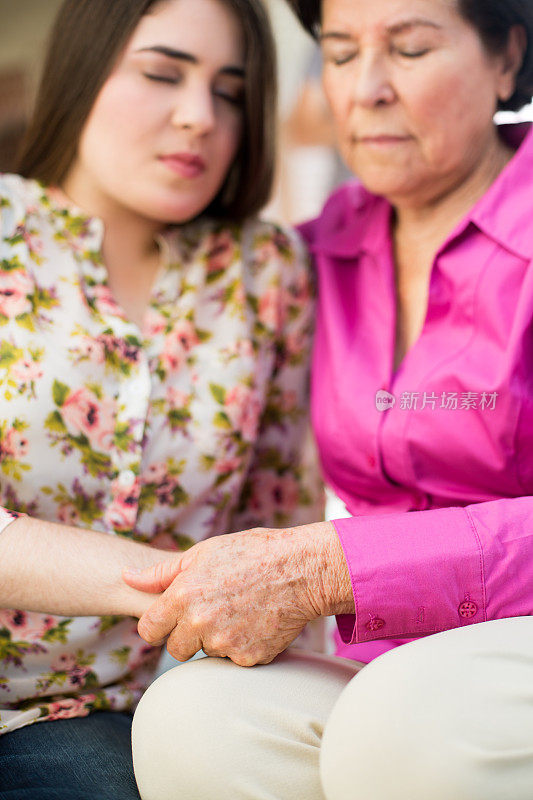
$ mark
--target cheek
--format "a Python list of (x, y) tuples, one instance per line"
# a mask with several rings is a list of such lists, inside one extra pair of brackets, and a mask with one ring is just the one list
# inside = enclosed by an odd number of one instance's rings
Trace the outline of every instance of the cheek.
[(349, 97), (349, 77), (343, 81), (336, 80), (325, 70), (322, 84), (325, 96), (329, 107), (331, 111), (338, 136), (341, 137), (345, 131), (346, 124), (348, 119)]
[(439, 83), (433, 84), (426, 88), (423, 84), (409, 100), (407, 107), (412, 113), (411, 118), (417, 136), (428, 159), (432, 161), (440, 160), (442, 164), (459, 162), (474, 147), (479, 139), (492, 124), (493, 108), (491, 95), (485, 92), (482, 85), (474, 86), (459, 75), (447, 75), (444, 81), (441, 73)]
[(154, 101), (153, 93), (141, 89), (135, 81), (129, 80), (123, 76), (118, 75), (110, 77), (99, 95), (89, 119), (88, 130), (91, 140), (106, 138), (107, 143), (113, 150), (122, 149), (125, 143), (134, 141), (142, 136), (144, 132), (148, 131), (161, 114), (161, 110)]

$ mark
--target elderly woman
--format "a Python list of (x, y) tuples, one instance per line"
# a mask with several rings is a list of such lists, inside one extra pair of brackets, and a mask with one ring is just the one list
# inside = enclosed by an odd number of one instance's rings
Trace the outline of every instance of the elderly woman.
[[(201, 647), (212, 656), (164, 674), (143, 697), (134, 722), (134, 762), (143, 800), (269, 798), (280, 800), (491, 800), (531, 798), (533, 782), (533, 458), (533, 230), (533, 135), (528, 124), (496, 127), (493, 120), (496, 109), (518, 109), (530, 100), (533, 89), (533, 2), (527, 0), (308, 0), (293, 4), (305, 26), (320, 38), (324, 57), (324, 82), (345, 159), (360, 181), (345, 185), (330, 199), (320, 217), (302, 229), (315, 259), (321, 296), (314, 359), (313, 418), (325, 476), (353, 513), (351, 519), (281, 530), (255, 530), (212, 539), (165, 564), (125, 578), (138, 589), (163, 593), (140, 621), (139, 631), (151, 643), (168, 636), (168, 650), (183, 661)], [(309, 619), (337, 613), (340, 658), (284, 654), (275, 659)], [(268, 664), (251, 670), (239, 669), (239, 665)]]

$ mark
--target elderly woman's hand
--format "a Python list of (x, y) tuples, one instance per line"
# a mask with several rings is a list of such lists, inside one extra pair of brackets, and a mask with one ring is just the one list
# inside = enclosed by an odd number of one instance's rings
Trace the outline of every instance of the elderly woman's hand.
[(257, 529), (212, 538), (199, 543), (189, 550), (139, 573), (124, 570), (123, 579), (131, 586), (146, 592), (163, 593), (140, 619), (138, 629), (143, 639), (151, 644), (159, 643), (168, 636), (167, 649), (178, 660), (185, 661), (202, 648), (207, 655), (229, 657), (237, 664), (244, 666), (270, 662), (296, 638), (308, 622), (322, 615), (353, 611), (353, 602), (348, 571), (337, 535), (331, 523), (318, 523), (290, 529)]

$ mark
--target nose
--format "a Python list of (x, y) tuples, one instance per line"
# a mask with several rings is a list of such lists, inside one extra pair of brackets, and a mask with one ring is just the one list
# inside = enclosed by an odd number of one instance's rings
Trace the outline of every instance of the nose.
[(352, 99), (354, 103), (366, 108), (373, 108), (379, 105), (387, 105), (395, 101), (396, 95), (385, 59), (378, 53), (367, 52), (358, 58), (352, 79)]
[(215, 117), (214, 98), (210, 87), (190, 85), (181, 89), (177, 94), (172, 112), (171, 121), (175, 127), (188, 129), (199, 135), (204, 135), (213, 130), (216, 121)]

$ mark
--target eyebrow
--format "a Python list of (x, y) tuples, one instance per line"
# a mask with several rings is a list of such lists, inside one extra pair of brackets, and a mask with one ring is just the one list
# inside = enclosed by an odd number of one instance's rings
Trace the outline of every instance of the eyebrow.
[(417, 27), (429, 27), (437, 30), (441, 30), (442, 26), (435, 22), (424, 18), (413, 18), (398, 23), (386, 29), (390, 33), (395, 34)]
[[(162, 45), (156, 45), (151, 47), (141, 48), (135, 52), (154, 52), (176, 60), (184, 61), (193, 64), (198, 64), (200, 59), (190, 53), (172, 48)], [(245, 70), (241, 67), (230, 65), (226, 65), (218, 71), (222, 74), (241, 78), (245, 78)]]
[[(387, 33), (394, 35), (401, 33), (416, 27), (429, 27), (437, 30), (441, 30), (442, 26), (430, 20), (423, 18), (412, 18), (395, 24), (386, 28)], [(330, 40), (348, 41), (354, 38), (349, 34), (337, 31), (328, 31), (319, 35), (319, 41)]]

